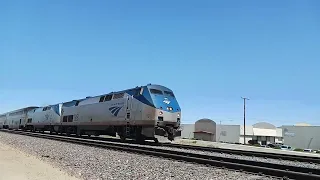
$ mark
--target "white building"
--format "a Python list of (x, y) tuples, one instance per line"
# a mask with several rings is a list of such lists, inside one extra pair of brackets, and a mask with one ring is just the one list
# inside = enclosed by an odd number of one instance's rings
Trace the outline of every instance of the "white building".
[(320, 126), (312, 126), (308, 124), (298, 124), (294, 125), (285, 125), (281, 127), (283, 129), (283, 133), (284, 143), (291, 146), (291, 147), (305, 149), (309, 149), (320, 150)]
[[(181, 134), (182, 138), (194, 138), (204, 140), (208, 140), (224, 142), (235, 143), (239, 143), (244, 144), (244, 130), (243, 125), (221, 125), (217, 124), (213, 121), (208, 119), (202, 119), (193, 124), (183, 124), (182, 127), (183, 129)], [(253, 125), (247, 125), (245, 129), (246, 138), (245, 139), (247, 144), (251, 140), (255, 141), (261, 145), (265, 145), (269, 143), (276, 143), (274, 142), (282, 143), (283, 141), (282, 132), (282, 128), (278, 128), (273, 125), (269, 123), (264, 122), (260, 122)], [(207, 128), (209, 127), (215, 127), (213, 128)]]
[[(249, 140), (254, 140), (258, 142), (258, 143), (262, 145), (266, 145), (270, 143), (281, 143), (283, 142), (282, 133), (282, 129), (275, 126), (269, 123), (263, 122), (259, 122), (261, 123), (257, 123), (251, 126), (246, 126), (245, 135), (246, 133), (246, 142), (248, 143)], [(244, 127), (242, 124), (240, 127), (240, 136), (239, 143), (243, 144), (244, 142)]]

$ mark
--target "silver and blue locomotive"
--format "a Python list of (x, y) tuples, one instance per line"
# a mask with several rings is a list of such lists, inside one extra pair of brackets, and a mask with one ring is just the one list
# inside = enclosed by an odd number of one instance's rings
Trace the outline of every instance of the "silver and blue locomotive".
[[(12, 119), (10, 115), (11, 112), (0, 115), (0, 117), (6, 117), (6, 121), (1, 121), (4, 128), (20, 128), (25, 130), (38, 131), (50, 131), (50, 133), (65, 133), (68, 135), (74, 134), (78, 136), (85, 135), (94, 136), (105, 135), (114, 136), (119, 135), (122, 140), (129, 138), (141, 141), (151, 139), (157, 141), (157, 136), (167, 137), (171, 142), (177, 136), (181, 135), (180, 123), (181, 119), (181, 110), (178, 102), (172, 90), (164, 86), (147, 84), (148, 85), (91, 97), (71, 101), (42, 107), (29, 107), (24, 109), (20, 109), (21, 118), (18, 122), (17, 118)], [(15, 127), (8, 124), (11, 120)]]

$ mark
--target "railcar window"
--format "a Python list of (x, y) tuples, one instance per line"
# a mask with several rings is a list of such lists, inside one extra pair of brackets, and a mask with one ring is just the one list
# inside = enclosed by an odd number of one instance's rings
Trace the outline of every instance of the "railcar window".
[(111, 95), (107, 95), (104, 101), (110, 101), (112, 98), (112, 93)]
[(132, 90), (134, 92), (132, 93), (134, 96), (138, 96), (142, 94), (142, 90), (144, 89), (141, 88), (137, 88)]
[(79, 104), (79, 101), (76, 101), (75, 107), (76, 106), (80, 105)]
[(103, 102), (105, 97), (106, 96), (101, 96), (99, 102)]
[(27, 121), (27, 123), (32, 123), (32, 118), (29, 118)]
[(170, 96), (175, 97), (173, 93), (173, 92), (168, 91), (164, 91), (165, 94)]
[(150, 89), (150, 92), (153, 94), (158, 94), (162, 95), (163, 94), (162, 91), (155, 89)]
[(69, 115), (71, 116), (68, 116), (68, 122), (72, 122), (73, 120), (73, 115)]
[(11, 113), (10, 112), (9, 116), (22, 115), (23, 113), (23, 111), (17, 111), (19, 112)]
[(114, 94), (113, 99), (116, 99), (123, 98), (124, 94), (125, 93), (117, 93), (119, 94)]
[(67, 122), (68, 116), (64, 116), (63, 118), (63, 122)]

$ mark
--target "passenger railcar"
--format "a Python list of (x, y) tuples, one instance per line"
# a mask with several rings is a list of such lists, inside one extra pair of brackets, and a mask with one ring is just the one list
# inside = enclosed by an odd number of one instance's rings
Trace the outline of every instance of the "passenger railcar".
[(43, 107), (39, 107), (31, 109), (27, 112), (27, 121), (25, 124), (24, 128), (25, 130), (38, 131), (36, 130), (43, 131), (48, 130), (52, 132), (53, 125), (58, 124), (60, 123), (61, 115), (61, 108), (62, 104), (57, 104), (55, 105), (51, 105)]
[(7, 116), (6, 118), (7, 114), (1, 114), (0, 117), (0, 129), (5, 128), (5, 124), (6, 120)]
[(27, 107), (25, 108), (24, 108), (16, 110), (6, 113), (0, 115), (0, 123), (2, 123), (2, 128), (13, 129), (20, 129), (24, 128), (26, 121), (27, 116), (27, 112), (31, 109), (37, 108), (35, 107)]
[(42, 131), (50, 131), (50, 133), (66, 133), (67, 135), (74, 134), (78, 136), (85, 135), (107, 135), (114, 136), (119, 135), (121, 139), (132, 138), (139, 141), (149, 139), (157, 140), (156, 136), (162, 136), (166, 137), (171, 141), (177, 136), (181, 135), (180, 123), (181, 119), (181, 110), (178, 102), (172, 90), (164, 86), (147, 84), (148, 85), (110, 93), (71, 101), (44, 107), (35, 107), (26, 111), (26, 117), (27, 121), (22, 126), (23, 130)]

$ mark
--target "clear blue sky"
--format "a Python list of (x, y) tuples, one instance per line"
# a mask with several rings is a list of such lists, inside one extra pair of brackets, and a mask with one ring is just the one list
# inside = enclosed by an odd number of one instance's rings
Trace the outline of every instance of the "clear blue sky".
[(165, 85), (174, 91), (183, 111), (183, 123), (190, 123), (200, 118), (208, 118), (230, 124), (241, 124), (243, 117), (243, 103), (241, 96), (251, 98), (247, 103), (247, 118), (248, 124), (265, 121), (278, 125), (302, 122), (320, 125), (320, 60), (320, 2), (316, 0), (312, 1), (219, 1), (193, 1), (185, 0), (146, 1), (64, 0), (49, 1), (33, 0), (12, 0), (4, 2), (0, 0), (0, 113), (31, 105), (46, 105), (109, 92), (151, 83)]

